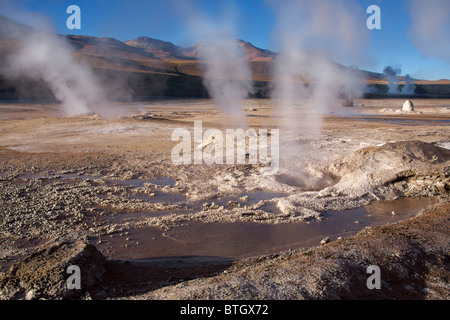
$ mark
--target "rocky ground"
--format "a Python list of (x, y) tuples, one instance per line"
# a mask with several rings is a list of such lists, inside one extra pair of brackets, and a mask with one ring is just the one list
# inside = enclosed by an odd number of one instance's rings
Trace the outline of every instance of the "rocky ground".
[[(80, 264), (93, 272), (75, 297), (112, 298), (186, 299), (203, 298), (267, 299), (392, 298), (448, 299), (448, 204), (450, 185), (449, 117), (445, 100), (414, 100), (415, 112), (384, 112), (385, 108), (401, 108), (403, 100), (366, 100), (359, 107), (345, 113), (320, 117), (321, 129), (316, 133), (304, 122), (301, 130), (286, 128), (280, 132), (280, 171), (278, 175), (261, 175), (262, 165), (173, 165), (169, 154), (176, 143), (169, 139), (175, 128), (192, 129), (193, 120), (202, 120), (205, 128), (227, 129), (226, 118), (207, 101), (172, 101), (130, 106), (130, 116), (117, 119), (100, 119), (94, 116), (66, 118), (51, 117), (55, 106), (40, 109), (35, 106), (4, 107), (0, 124), (0, 264), (2, 273), (2, 298), (65, 298), (64, 281), (68, 264)], [(290, 251), (248, 260), (176, 258), (159, 259), (150, 253), (147, 261), (114, 261), (114, 250), (102, 244), (108, 236), (123, 235), (124, 250), (128, 244), (127, 231), (131, 228), (157, 228), (163, 233), (192, 221), (205, 223), (222, 222), (232, 223), (247, 222), (274, 224), (292, 224), (324, 219), (325, 212), (361, 207), (378, 201), (422, 197), (435, 199), (435, 205), (424, 209), (419, 217), (385, 226), (366, 228), (357, 235), (314, 248)], [(266, 100), (248, 100), (244, 108), (248, 125), (256, 129), (283, 126), (283, 120)], [(370, 264), (378, 264), (382, 270), (383, 290), (367, 292), (363, 279), (368, 279), (364, 269)], [(256, 192), (265, 195), (255, 200), (250, 196)]]

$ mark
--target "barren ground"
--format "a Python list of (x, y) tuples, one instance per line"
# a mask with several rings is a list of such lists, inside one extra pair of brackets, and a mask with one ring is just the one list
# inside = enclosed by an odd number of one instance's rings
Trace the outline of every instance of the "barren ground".
[[(356, 108), (342, 108), (327, 116), (312, 115), (301, 107), (283, 114), (267, 100), (247, 100), (243, 108), (246, 122), (238, 121), (219, 112), (209, 100), (170, 100), (128, 104), (125, 115), (119, 118), (101, 119), (95, 116), (65, 117), (58, 113), (58, 105), (26, 104), (0, 104), (0, 255), (2, 298), (17, 298), (19, 291), (35, 289), (28, 297), (60, 298), (54, 292), (43, 294), (49, 284), (28, 284), (18, 273), (7, 273), (12, 264), (25, 273), (35, 269), (19, 262), (42, 248), (63, 240), (74, 241), (81, 239), (96, 247), (106, 258), (100, 283), (91, 284), (88, 295), (96, 298), (205, 299), (274, 299), (393, 298), (448, 299), (448, 281), (450, 154), (450, 100), (414, 100), (416, 113), (395, 112), (403, 105), (403, 99), (361, 100)], [(224, 132), (228, 128), (280, 129), (280, 172), (276, 175), (261, 175), (264, 165), (173, 165), (170, 152), (177, 143), (169, 140), (175, 128), (193, 129), (193, 121), (202, 121), (203, 129), (216, 128)], [(383, 289), (376, 294), (365, 287), (365, 266), (376, 263), (384, 272)], [(318, 243), (327, 236), (332, 242), (322, 246)], [(32, 257), (47, 260), (47, 251)], [(294, 119), (295, 129), (285, 126), (289, 119)]]

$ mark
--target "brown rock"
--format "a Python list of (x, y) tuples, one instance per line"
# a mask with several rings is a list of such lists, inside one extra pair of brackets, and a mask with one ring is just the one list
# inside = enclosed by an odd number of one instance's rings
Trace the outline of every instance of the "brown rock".
[[(85, 241), (80, 240), (78, 241), (63, 241), (53, 242), (46, 245), (36, 252), (11, 266), (10, 270), (0, 279), (0, 299), (38, 299), (42, 298), (49, 299), (79, 299), (89, 295), (88, 290), (99, 283), (105, 270), (106, 259), (94, 246), (89, 244)], [(72, 265), (77, 265), (80, 269), (81, 290), (67, 288), (67, 279), (72, 275), (67, 272), (68, 267)]]

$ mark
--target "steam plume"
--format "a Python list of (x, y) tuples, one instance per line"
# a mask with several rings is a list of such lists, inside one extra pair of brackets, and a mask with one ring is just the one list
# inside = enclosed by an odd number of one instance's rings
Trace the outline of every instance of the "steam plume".
[[(340, 99), (343, 94), (357, 98), (363, 93), (363, 82), (359, 72), (351, 68), (347, 68), (333, 61), (338, 60), (348, 63), (356, 64), (364, 61), (364, 54), (363, 50), (366, 46), (368, 37), (368, 29), (360, 26), (365, 26), (365, 11), (356, 1), (324, 0), (317, 1), (299, 0), (268, 0), (268, 4), (273, 8), (277, 18), (277, 25), (274, 35), (279, 53), (276, 59), (273, 71), (274, 85), (272, 96), (280, 111), (287, 120), (283, 125), (292, 133), (300, 135), (319, 135), (322, 128), (322, 114), (326, 114), (332, 111), (340, 111)], [(296, 175), (305, 179), (304, 168), (304, 152), (288, 143), (280, 146), (280, 155), (285, 158), (296, 157), (295, 161), (286, 161)]]
[(30, 23), (37, 25), (38, 29), (27, 28), (19, 24), (6, 22), (6, 26), (11, 29), (9, 33), (14, 41), (18, 43), (18, 50), (12, 55), (8, 56), (5, 62), (5, 66), (1, 71), (3, 76), (10, 79), (29, 79), (46, 85), (61, 104), (63, 113), (68, 116), (95, 113), (103, 117), (107, 117), (119, 115), (119, 110), (112, 109), (103, 88), (89, 66), (76, 62), (73, 55), (74, 50), (67, 39), (54, 31), (46, 18), (27, 11), (20, 10), (12, 6), (7, 7), (17, 14), (22, 12), (30, 17)]
[[(368, 31), (361, 27), (366, 22), (361, 18), (365, 17), (364, 9), (354, 1), (336, 1), (324, 0), (318, 1), (296, 0), (285, 0), (283, 1), (267, 1), (277, 15), (277, 27), (274, 35), (277, 40), (280, 53), (276, 60), (274, 70), (275, 85), (272, 96), (278, 104), (281, 110), (291, 113), (292, 108), (298, 108), (300, 100), (310, 98), (314, 101), (306, 108), (311, 108), (311, 112), (316, 114), (314, 119), (306, 119), (310, 130), (312, 125), (313, 132), (319, 133), (321, 129), (321, 118), (319, 114), (327, 113), (338, 107), (341, 93), (347, 93), (357, 97), (362, 91), (359, 73), (335, 63), (332, 59), (356, 63), (363, 60), (363, 48), (365, 47)], [(302, 128), (302, 119), (290, 119), (289, 127)]]
[(410, 76), (408, 73), (404, 78), (405, 84), (401, 91), (402, 94), (413, 94), (415, 90), (415, 86), (414, 81)]
[(401, 72), (401, 70), (397, 68), (394, 68), (390, 66), (387, 66), (383, 71), (383, 72), (388, 78), (388, 93), (391, 94), (395, 94), (399, 93), (398, 87), (399, 81), (398, 76)]
[(450, 21), (450, 1), (446, 0), (436, 0), (431, 1), (413, 0), (407, 2), (411, 17), (411, 27), (409, 31), (409, 35), (414, 44), (424, 57), (435, 57), (446, 61), (450, 61), (450, 43), (449, 39)]
[(20, 51), (9, 62), (8, 74), (13, 77), (18, 77), (25, 76), (37, 81), (43, 81), (47, 84), (54, 95), (61, 102), (64, 113), (69, 116), (93, 113), (97, 113), (102, 116), (108, 116), (110, 111), (105, 104), (107, 100), (103, 93), (103, 89), (97, 82), (92, 72), (87, 66), (83, 66), (75, 62), (72, 55), (72, 50), (69, 44), (61, 37), (55, 34), (39, 31), (34, 31), (24, 36), (20, 44)]
[(239, 46), (237, 40), (224, 38), (218, 41), (212, 42), (201, 48), (199, 52), (200, 58), (206, 60), (201, 65), (204, 72), (203, 81), (213, 99), (216, 105), (229, 114), (236, 116), (242, 116), (241, 101), (248, 97), (252, 88), (251, 83), (251, 72), (248, 63)]
[(250, 67), (236, 37), (236, 33), (233, 19), (236, 15), (236, 8), (231, 5), (223, 8), (221, 15), (215, 18), (193, 8), (192, 3), (180, 0), (175, 2), (179, 13), (185, 21), (192, 38), (196, 38), (205, 39), (206, 41), (199, 44), (199, 48), (198, 53), (201, 60), (200, 65), (203, 72), (203, 81), (209, 93), (218, 107), (228, 114), (235, 116), (242, 122), (244, 117), (242, 112), (241, 103), (243, 99), (247, 98), (252, 89), (251, 77), (252, 75)]
[[(275, 35), (279, 42), (280, 54), (276, 60), (274, 74), (278, 80), (274, 90), (274, 97), (278, 99), (314, 98), (314, 110), (326, 113), (336, 106), (341, 91), (349, 91), (354, 95), (361, 89), (357, 85), (357, 73), (347, 70), (331, 60), (336, 59), (357, 62), (362, 60), (362, 49), (366, 44), (367, 32), (359, 25), (364, 22), (360, 17), (364, 17), (364, 9), (352, 1), (334, 1), (324, 0), (318, 1), (296, 0), (287, 0), (283, 1), (268, 1), (273, 7), (278, 19), (277, 28)], [(305, 85), (304, 80), (310, 82), (310, 86)], [(281, 101), (282, 106), (285, 101)]]

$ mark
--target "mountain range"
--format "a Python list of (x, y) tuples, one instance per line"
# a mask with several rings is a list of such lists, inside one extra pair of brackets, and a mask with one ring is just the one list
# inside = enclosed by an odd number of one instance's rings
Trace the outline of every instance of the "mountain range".
[[(186, 48), (164, 41), (143, 36), (135, 39), (123, 42), (112, 38), (98, 38), (87, 36), (78, 36), (68, 35), (67, 38), (76, 50), (75, 55), (88, 61), (91, 66), (95, 68), (108, 68), (116, 70), (120, 69), (122, 70), (138, 72), (161, 72), (171, 74), (184, 74), (194, 76), (202, 76), (200, 64), (209, 62), (201, 58), (200, 51), (211, 44), (204, 42), (200, 42), (190, 47)], [(235, 40), (245, 57), (251, 63), (253, 74), (253, 80), (268, 81), (270, 74), (270, 65), (274, 60), (276, 56), (274, 52), (258, 48), (249, 43), (242, 40)]]
[[(207, 91), (202, 84), (202, 64), (207, 63), (199, 54), (202, 49), (211, 44), (207, 42), (200, 42), (190, 47), (185, 48), (172, 43), (144, 36), (124, 42), (113, 38), (99, 38), (90, 36), (68, 35), (59, 35), (67, 40), (73, 48), (74, 58), (90, 65), (98, 77), (103, 81), (110, 81), (110, 79), (121, 79), (121, 84), (128, 89), (129, 95), (133, 97), (166, 96), (193, 97), (207, 97)], [(256, 47), (250, 43), (242, 40), (236, 40), (243, 54), (250, 64), (252, 73), (252, 80), (255, 88), (254, 97), (268, 97), (270, 88), (272, 65), (278, 53)], [(9, 55), (13, 54), (18, 49), (21, 39), (34, 29), (16, 22), (0, 14), (0, 68)], [(0, 99), (14, 98), (26, 91), (30, 81), (26, 79), (20, 82), (21, 89), (17, 84), (0, 77)], [(364, 78), (374, 86), (385, 86), (387, 82), (385, 75), (379, 73), (360, 70)], [(43, 95), (47, 95), (49, 91), (42, 88)], [(33, 83), (34, 93), (38, 91)], [(110, 94), (115, 94), (113, 89)], [(339, 65), (342, 69), (346, 67)]]

